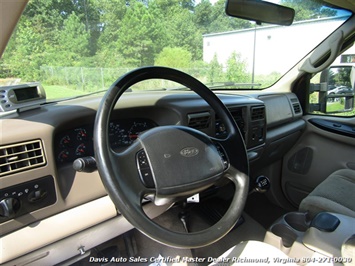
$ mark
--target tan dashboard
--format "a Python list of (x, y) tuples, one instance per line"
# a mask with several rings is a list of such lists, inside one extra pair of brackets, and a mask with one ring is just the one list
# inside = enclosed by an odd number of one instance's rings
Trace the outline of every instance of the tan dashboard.
[[(11, 112), (1, 117), (0, 146), (0, 185), (0, 232), (2, 239), (2, 262), (13, 259), (7, 252), (15, 247), (14, 239), (25, 233), (36, 234), (36, 230), (40, 230), (42, 236), (38, 242), (34, 242), (26, 249), (17, 251), (16, 256), (38, 249), (92, 227), (119, 216), (107, 194), (97, 171), (86, 173), (75, 171), (72, 166), (74, 160), (86, 156), (94, 156), (93, 141), (93, 131), (96, 112), (102, 96), (96, 95), (43, 105), (39, 108), (23, 112)], [(124, 93), (111, 115), (109, 129), (109, 140), (112, 149), (123, 149), (128, 146), (144, 131), (154, 127), (166, 125), (180, 125), (192, 127), (214, 137), (221, 138), (226, 134), (224, 126), (207, 103), (195, 94), (188, 92), (165, 92), (135, 93)], [(220, 98), (228, 108), (241, 130), (251, 161), (258, 161), (267, 147), (269, 133), (284, 122), (288, 124), (300, 118), (294, 112), (291, 94), (287, 96), (282, 95), (260, 100), (254, 97), (225, 94), (219, 94)], [(279, 123), (271, 117), (276, 99), (282, 99), (283, 107), (288, 104), (291, 112)], [(62, 228), (52, 234), (49, 232), (61, 224)], [(282, 130), (271, 138), (289, 133)], [(156, 216), (161, 210), (155, 213), (153, 204), (150, 208)], [(268, 127), (267, 118), (272, 120), (271, 127)], [(101, 207), (100, 213), (93, 210)]]

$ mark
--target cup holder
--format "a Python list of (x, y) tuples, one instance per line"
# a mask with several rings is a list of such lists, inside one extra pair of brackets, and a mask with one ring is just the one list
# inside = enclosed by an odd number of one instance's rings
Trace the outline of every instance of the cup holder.
[(291, 227), (285, 224), (276, 224), (271, 227), (271, 232), (282, 239), (283, 246), (287, 248), (291, 247), (296, 240), (297, 239), (297, 235)]
[(297, 241), (302, 241), (303, 238), (310, 225), (310, 221), (309, 217), (307, 213), (299, 212), (289, 212), (281, 217), (270, 227), (269, 232), (272, 234), (267, 234), (267, 241), (273, 244), (280, 249), (286, 248), (287, 249), (292, 248), (293, 244)]
[(287, 213), (284, 217), (285, 222), (289, 225), (294, 229), (301, 232), (306, 232), (309, 227), (309, 218), (307, 217), (307, 213), (297, 212), (290, 212), (292, 213)]

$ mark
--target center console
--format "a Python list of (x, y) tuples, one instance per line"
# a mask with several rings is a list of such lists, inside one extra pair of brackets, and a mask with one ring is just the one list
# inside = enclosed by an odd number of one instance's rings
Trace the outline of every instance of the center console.
[(264, 242), (272, 245), (281, 250), (290, 257), (293, 261), (299, 265), (303, 265), (317, 263), (325, 263), (329, 265), (353, 265), (353, 256), (355, 248), (353, 242), (355, 234), (355, 218), (339, 214), (323, 212), (312, 219), (309, 218), (307, 213), (299, 212), (291, 212), (284, 215), (280, 218), (270, 227), (265, 236)]

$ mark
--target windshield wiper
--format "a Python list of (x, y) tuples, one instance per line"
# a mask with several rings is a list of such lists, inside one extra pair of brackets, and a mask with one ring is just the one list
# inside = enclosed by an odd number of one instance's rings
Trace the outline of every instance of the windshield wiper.
[(102, 93), (107, 91), (107, 89), (103, 89), (105, 90), (101, 90), (93, 92), (86, 94), (79, 95), (75, 96), (67, 97), (56, 99), (51, 100), (41, 104), (42, 105), (57, 103), (63, 101), (69, 100), (76, 99), (92, 95)]
[[(259, 87), (262, 85), (259, 83), (240, 83), (228, 81), (224, 82), (217, 82), (205, 83), (204, 85), (211, 89), (211, 90), (220, 88), (233, 87), (233, 89), (247, 89), (252, 88)], [(181, 87), (166, 88), (164, 89), (168, 91), (175, 90), (183, 90), (181, 91), (187, 90), (191, 90), (188, 88), (183, 86)]]
[(163, 88), (163, 90), (170, 91), (175, 91), (173, 90), (180, 91), (187, 91), (191, 90), (189, 88), (185, 86), (180, 86), (182, 87), (175, 87), (167, 88)]
[(223, 88), (228, 87), (233, 87), (233, 89), (245, 89), (259, 87), (262, 85), (259, 83), (240, 83), (231, 81), (227, 81), (225, 82), (214, 82), (205, 84), (208, 88), (213, 89)]

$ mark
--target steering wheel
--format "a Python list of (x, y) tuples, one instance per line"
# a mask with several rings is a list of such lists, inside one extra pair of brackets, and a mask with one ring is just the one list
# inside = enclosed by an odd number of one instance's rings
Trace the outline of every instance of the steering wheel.
[[(162, 67), (144, 67), (132, 71), (122, 76), (112, 85), (104, 96), (97, 112), (94, 129), (94, 147), (98, 170), (106, 190), (120, 213), (136, 228), (153, 239), (161, 243), (178, 248), (196, 248), (208, 245), (220, 239), (232, 229), (240, 217), (246, 201), (249, 183), (248, 178), (249, 165), (245, 145), (238, 127), (229, 111), (216, 95), (203, 84), (186, 73), (174, 69)], [(217, 139), (199, 131), (188, 127), (172, 125), (156, 127), (140, 134), (135, 142), (122, 152), (113, 151), (110, 147), (108, 135), (108, 130), (110, 115), (117, 101), (126, 90), (138, 82), (150, 79), (165, 79), (179, 83), (189, 88), (198, 94), (212, 107), (227, 129), (228, 135), (223, 139)], [(214, 225), (202, 231), (190, 233), (175, 232), (158, 225), (145, 214), (142, 208), (142, 200), (149, 197), (157, 205), (172, 203), (200, 192), (224, 178), (230, 179), (235, 184), (235, 192), (229, 208), (221, 219)]]

